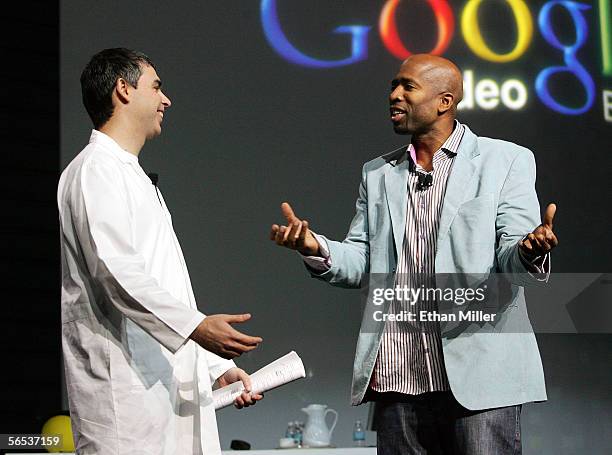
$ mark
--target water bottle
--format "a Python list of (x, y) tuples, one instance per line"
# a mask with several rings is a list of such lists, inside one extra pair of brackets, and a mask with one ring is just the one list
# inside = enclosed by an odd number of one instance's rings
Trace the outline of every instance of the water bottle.
[(297, 447), (300, 448), (302, 447), (303, 439), (303, 435), (304, 423), (300, 421), (296, 421), (294, 422), (295, 426), (295, 433), (294, 438), (296, 442)]
[(361, 447), (366, 447), (366, 437), (365, 432), (363, 428), (361, 420), (357, 420), (354, 425), (353, 432), (353, 440), (354, 446)]
[(285, 434), (285, 438), (288, 438), (295, 439), (295, 435), (296, 431), (294, 422), (288, 422), (287, 428)]

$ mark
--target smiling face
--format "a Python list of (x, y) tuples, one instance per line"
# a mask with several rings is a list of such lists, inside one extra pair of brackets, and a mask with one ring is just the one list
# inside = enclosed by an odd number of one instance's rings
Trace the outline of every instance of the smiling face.
[(130, 111), (137, 128), (144, 133), (146, 139), (150, 139), (160, 134), (165, 109), (170, 107), (171, 103), (169, 99), (161, 90), (161, 82), (154, 68), (148, 65), (142, 65), (142, 74), (139, 79), (137, 84), (137, 88), (133, 88), (133, 95), (130, 100)]
[(454, 64), (443, 58), (426, 55), (415, 55), (406, 60), (401, 66), (399, 71), (391, 83), (391, 92), (389, 96), (390, 108), (390, 117), (394, 130), (398, 134), (424, 134), (433, 129), (443, 116), (454, 118), (456, 106), (461, 97), (460, 86), (461, 74)]

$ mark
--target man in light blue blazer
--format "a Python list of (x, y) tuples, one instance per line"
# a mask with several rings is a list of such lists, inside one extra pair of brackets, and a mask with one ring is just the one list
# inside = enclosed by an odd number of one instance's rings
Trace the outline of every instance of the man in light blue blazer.
[(377, 451), (383, 454), (434, 453), (499, 455), (520, 453), (520, 412), (522, 403), (546, 400), (544, 377), (537, 344), (527, 314), (523, 286), (547, 280), (550, 269), (550, 250), (559, 243), (553, 231), (554, 203), (548, 206), (542, 224), (535, 186), (535, 160), (530, 150), (509, 142), (477, 136), (469, 128), (455, 120), (458, 102), (462, 99), (462, 78), (459, 69), (449, 60), (428, 55), (415, 55), (404, 61), (392, 83), (390, 114), (395, 133), (411, 135), (410, 144), (364, 164), (355, 215), (345, 241), (337, 242), (311, 232), (308, 221), (298, 218), (286, 202), (281, 206), (287, 225), (273, 225), (270, 236), (277, 244), (300, 251), (312, 276), (336, 286), (355, 288), (368, 285), (371, 274), (409, 274), (425, 269), (436, 274), (476, 274), (505, 273), (511, 298), (496, 316), (496, 325), (451, 333), (439, 332), (431, 339), (425, 333), (399, 344), (388, 344), (388, 322), (372, 323), (372, 312), (366, 310), (357, 344), (353, 376), (352, 401), (355, 406), (365, 401), (376, 401)]

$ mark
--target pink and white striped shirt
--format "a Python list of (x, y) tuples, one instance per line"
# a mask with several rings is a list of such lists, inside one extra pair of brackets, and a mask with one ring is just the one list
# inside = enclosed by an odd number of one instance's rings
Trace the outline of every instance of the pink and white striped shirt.
[[(463, 125), (456, 121), (454, 130), (433, 157), (433, 170), (427, 173), (416, 161), (416, 152), (412, 143), (408, 147), (407, 152), (410, 158), (405, 234), (402, 249), (399, 255), (394, 286), (418, 287), (423, 284), (428, 287), (435, 284), (422, 282), (425, 278), (433, 280), (437, 237), (440, 219), (448, 177), (465, 130)], [(440, 333), (431, 327), (419, 327), (419, 323), (395, 322), (388, 321), (383, 334), (370, 384), (371, 388), (377, 392), (396, 392), (414, 395), (432, 391), (450, 390), (444, 365)], [(432, 186), (418, 190), (419, 174), (430, 174), (432, 178)], [(418, 302), (409, 310), (416, 313), (420, 310), (434, 310), (430, 302)], [(388, 313), (397, 313), (403, 309), (398, 301), (394, 301)]]

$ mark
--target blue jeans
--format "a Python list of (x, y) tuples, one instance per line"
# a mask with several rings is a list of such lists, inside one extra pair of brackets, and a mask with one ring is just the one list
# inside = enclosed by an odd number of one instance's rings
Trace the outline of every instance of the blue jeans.
[(457, 455), (521, 455), (520, 421), (521, 405), (475, 411), (466, 410), (455, 400), (451, 392), (433, 392), (415, 396), (396, 393), (383, 393), (375, 394), (368, 399), (375, 401), (374, 425), (377, 432), (377, 455), (410, 455), (414, 454)]

